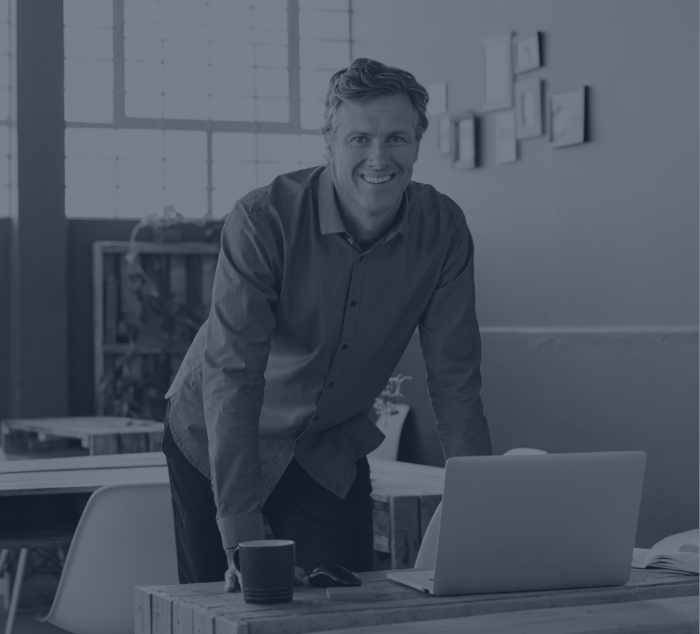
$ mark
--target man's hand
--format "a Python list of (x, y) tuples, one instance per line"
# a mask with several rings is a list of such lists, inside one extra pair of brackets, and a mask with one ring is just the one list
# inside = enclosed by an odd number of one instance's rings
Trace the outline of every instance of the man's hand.
[[(241, 574), (238, 572), (233, 564), (233, 561), (229, 561), (229, 567), (225, 575), (225, 592), (234, 592), (242, 588), (243, 583)], [(304, 582), (305, 574), (304, 570), (296, 565), (295, 567), (294, 580), (294, 586), (302, 586)]]

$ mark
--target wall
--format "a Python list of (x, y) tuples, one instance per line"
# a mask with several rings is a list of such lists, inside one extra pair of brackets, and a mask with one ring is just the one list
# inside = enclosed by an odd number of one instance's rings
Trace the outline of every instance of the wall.
[[(455, 172), (438, 152), (435, 120), (424, 137), (413, 180), (428, 182), (453, 198), (464, 211), (476, 243), (477, 308), (483, 336), (483, 397), (497, 454), (516, 446), (537, 446), (552, 451), (643, 449), (649, 456), (637, 544), (646, 546), (667, 534), (698, 525), (698, 7), (695, 1), (625, 0), (353, 0), (353, 57), (371, 57), (412, 71), (422, 83), (448, 82), (449, 111), (480, 110), (484, 95), (482, 39), (509, 30), (519, 34), (540, 29), (544, 34), (544, 67), (525, 76), (545, 79), (547, 92), (590, 86), (590, 143), (562, 149), (549, 149), (545, 137), (519, 142), (519, 161), (499, 166), (494, 163), (492, 113), (481, 116), (482, 167), (470, 172)], [(435, 435), (419, 345), (415, 336), (396, 371), (415, 376), (402, 386), (412, 409), (398, 457), (415, 462), (444, 463)]]
[(0, 420), (10, 416), (10, 375), (9, 358), (10, 354), (9, 337), (9, 311), (10, 279), (9, 269), (10, 261), (9, 253), (11, 224), (9, 218), (0, 218)]

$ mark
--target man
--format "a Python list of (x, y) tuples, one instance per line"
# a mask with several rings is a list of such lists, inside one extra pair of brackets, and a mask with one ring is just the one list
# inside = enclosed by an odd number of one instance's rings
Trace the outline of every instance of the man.
[[(324, 134), (328, 165), (284, 175), (240, 199), (224, 224), (209, 319), (200, 329), (171, 387), (164, 446), (172, 486), (180, 582), (185, 583), (220, 580), (239, 541), (264, 538), (263, 515), (277, 538), (296, 541), (297, 564), (306, 574), (318, 565), (336, 563), (357, 571), (372, 570), (372, 501), (367, 456), (384, 438), (368, 417), (375, 398), (382, 390), (418, 326), (439, 438), (445, 457), (491, 453), (490, 437), (480, 398), (480, 340), (474, 302), (473, 244), (463, 213), (455, 203), (429, 186), (410, 182), (422, 135), (427, 127), (427, 92), (409, 73), (365, 58), (332, 76), (326, 100)], [(228, 573), (227, 590), (235, 583)]]

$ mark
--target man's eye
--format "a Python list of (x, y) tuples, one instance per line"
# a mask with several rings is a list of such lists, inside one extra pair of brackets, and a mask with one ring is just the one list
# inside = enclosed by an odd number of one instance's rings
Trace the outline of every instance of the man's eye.
[(355, 143), (360, 143), (360, 144), (364, 143), (368, 140), (367, 137), (361, 136), (357, 136), (350, 140)]
[(402, 137), (398, 136), (394, 136), (389, 139), (392, 143), (403, 143), (407, 141)]

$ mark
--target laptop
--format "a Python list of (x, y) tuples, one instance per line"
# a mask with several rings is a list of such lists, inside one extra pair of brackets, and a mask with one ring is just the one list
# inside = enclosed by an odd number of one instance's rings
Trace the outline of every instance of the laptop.
[(390, 579), (434, 595), (449, 595), (512, 592), (623, 585), (629, 580), (647, 454), (640, 451), (619, 452), (457, 457), (447, 460), (445, 483), (434, 570), (407, 570), (387, 573)]

